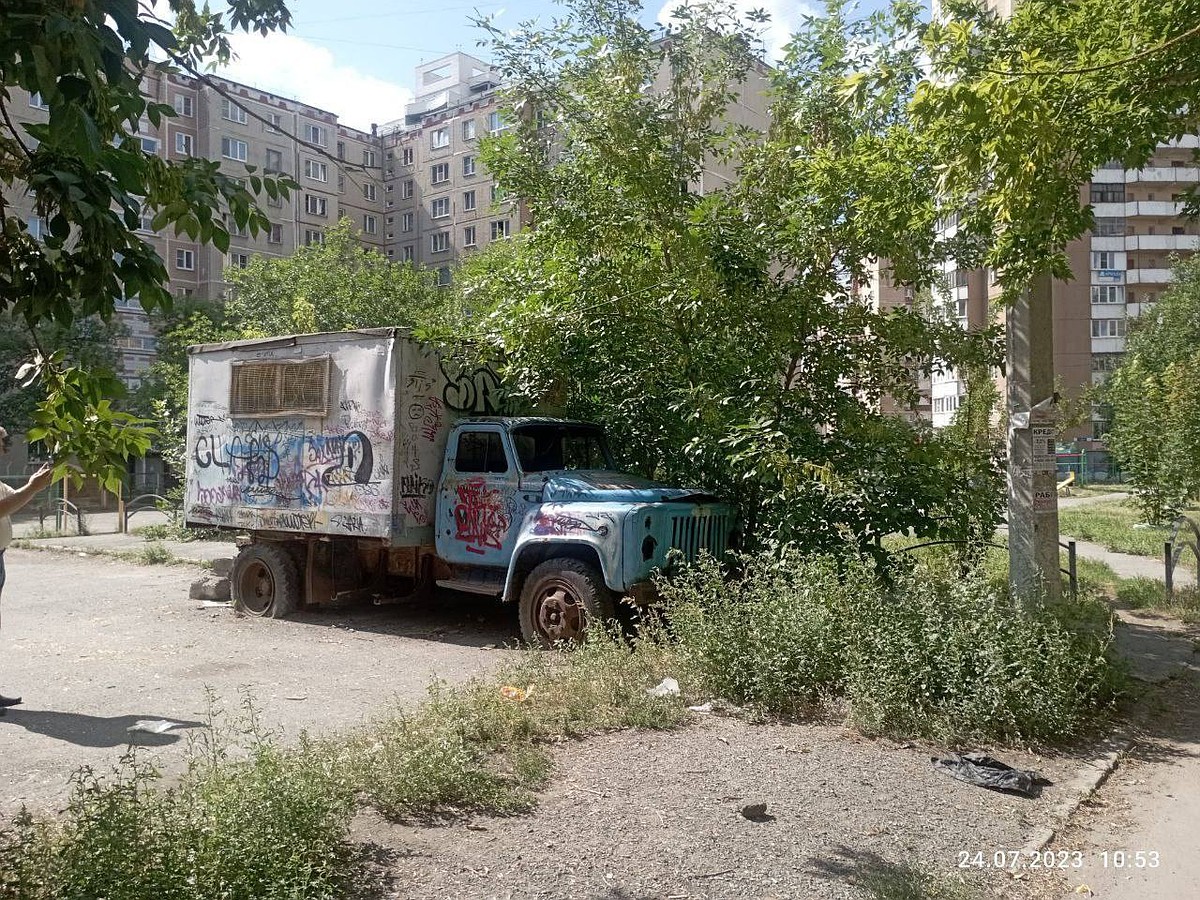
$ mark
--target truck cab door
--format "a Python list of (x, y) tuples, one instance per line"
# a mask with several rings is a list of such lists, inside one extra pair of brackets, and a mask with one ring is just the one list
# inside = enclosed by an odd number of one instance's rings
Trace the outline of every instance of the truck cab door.
[(450, 564), (504, 568), (508, 566), (519, 528), (523, 505), (519, 501), (519, 475), (505, 432), (497, 424), (462, 425), (452, 436), (448, 444), (438, 496), (436, 546), (439, 557)]

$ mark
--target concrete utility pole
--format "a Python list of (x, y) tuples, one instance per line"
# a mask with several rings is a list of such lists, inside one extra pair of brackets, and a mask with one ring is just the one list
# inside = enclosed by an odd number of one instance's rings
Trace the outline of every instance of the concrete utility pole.
[(1009, 581), (1014, 595), (1029, 603), (1044, 597), (1047, 602), (1057, 602), (1061, 594), (1055, 446), (1057, 430), (1055, 425), (1052, 282), (1049, 274), (1038, 277), (1006, 311), (1007, 355), (1008, 463), (1008, 515)]

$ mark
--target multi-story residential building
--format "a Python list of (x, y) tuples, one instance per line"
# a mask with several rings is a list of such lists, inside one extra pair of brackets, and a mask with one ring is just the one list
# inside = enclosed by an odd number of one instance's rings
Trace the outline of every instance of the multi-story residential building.
[[(377, 136), (340, 125), (335, 114), (215, 76), (206, 84), (185, 75), (152, 70), (143, 82), (144, 93), (155, 102), (171, 105), (177, 113), (156, 127), (143, 120), (137, 133), (146, 152), (175, 160), (198, 156), (219, 161), (223, 172), (235, 177), (245, 176), (247, 163), (262, 171), (289, 176), (300, 185), (286, 198), (260, 200), (272, 224), (256, 236), (232, 227), (228, 253), (169, 231), (154, 232), (149, 213), (142, 221), (143, 236), (153, 244), (167, 268), (175, 296), (217, 301), (228, 287), (224, 275), (230, 267), (245, 267), (253, 256), (288, 256), (300, 246), (322, 240), (325, 230), (343, 215), (350, 217), (366, 246), (384, 249), (381, 141)], [(118, 304), (117, 313), (127, 333), (122, 340), (122, 378), (132, 387), (155, 358), (157, 341), (146, 315), (135, 300)], [(13, 108), (21, 121), (45, 121), (49, 112), (38, 96), (13, 88)], [(34, 214), (31, 197), (22, 211), (33, 234), (43, 227)]]
[(390, 258), (437, 270), (441, 282), (449, 283), (453, 264), (466, 255), (520, 229), (519, 204), (498, 195), (495, 182), (479, 162), (479, 139), (500, 133), (508, 127), (501, 110), (498, 76), (489, 64), (463, 53), (454, 53), (416, 68), (416, 95), (402, 118), (383, 126), (384, 249)]

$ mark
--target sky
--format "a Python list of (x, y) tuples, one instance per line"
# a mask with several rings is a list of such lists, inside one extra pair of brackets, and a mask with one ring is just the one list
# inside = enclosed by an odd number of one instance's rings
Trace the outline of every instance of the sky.
[[(238, 58), (220, 73), (229, 78), (336, 113), (343, 123), (362, 130), (400, 117), (411, 95), (414, 66), (457, 50), (489, 59), (488, 48), (478, 46), (483, 34), (470, 20), (477, 15), (491, 15), (500, 27), (513, 27), (532, 19), (549, 20), (558, 8), (551, 0), (504, 0), (467, 4), (446, 0), (439, 6), (434, 0), (292, 0), (288, 5), (294, 19), (289, 33), (266, 36), (237, 34), (232, 42)], [(777, 54), (800, 18), (821, 4), (791, 0), (733, 0), (740, 9), (762, 8), (772, 16), (763, 36), (769, 50)], [(667, 20), (671, 9), (687, 0), (643, 0), (645, 25)], [(879, 0), (864, 0), (865, 10), (881, 5)]]

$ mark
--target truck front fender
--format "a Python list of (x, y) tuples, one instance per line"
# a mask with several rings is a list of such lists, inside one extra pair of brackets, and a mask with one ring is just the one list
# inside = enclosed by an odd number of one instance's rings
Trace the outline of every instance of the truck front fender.
[(560, 511), (548, 514), (543, 509), (527, 520), (518, 539), (509, 565), (502, 597), (505, 602), (518, 599), (526, 575), (539, 563), (555, 557), (570, 557), (580, 559), (598, 568), (606, 585), (619, 595), (625, 589), (621, 559), (620, 516), (589, 514), (586, 518)]

